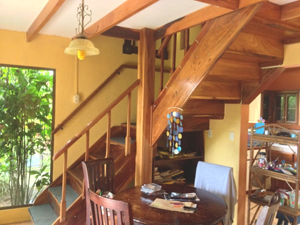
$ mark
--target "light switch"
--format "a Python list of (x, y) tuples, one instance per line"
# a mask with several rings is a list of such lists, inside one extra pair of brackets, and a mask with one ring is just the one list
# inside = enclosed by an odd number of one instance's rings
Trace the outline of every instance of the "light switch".
[(234, 141), (234, 132), (231, 131), (230, 134), (230, 140), (233, 141)]

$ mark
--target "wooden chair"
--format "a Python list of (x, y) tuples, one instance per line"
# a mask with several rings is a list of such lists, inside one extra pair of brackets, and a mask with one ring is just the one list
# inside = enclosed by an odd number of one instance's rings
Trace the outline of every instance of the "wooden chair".
[(105, 159), (94, 160), (83, 162), (82, 161), (82, 165), (84, 176), (84, 178), (87, 178), (88, 183), (85, 183), (85, 189), (89, 189), (95, 192), (99, 189), (103, 192), (105, 191), (109, 191), (113, 193), (114, 193), (114, 174), (115, 176), (114, 167), (114, 162), (112, 158), (103, 158)]
[[(90, 202), (90, 206), (92, 209), (92, 217), (93, 225), (133, 225), (132, 212), (130, 203), (125, 202), (107, 198), (99, 196), (99, 195), (94, 192), (90, 190), (88, 190), (87, 195), (89, 195)], [(87, 225), (89, 225), (90, 218), (89, 220), (88, 218)]]
[(259, 214), (256, 222), (255, 225), (272, 225), (276, 212), (277, 212), (280, 205), (280, 195), (279, 193), (275, 193), (272, 198), (269, 204), (268, 205), (263, 207)]
[(84, 189), (86, 201), (86, 224), (89, 225), (91, 224), (91, 215), (93, 214), (91, 206), (90, 191), (96, 192), (99, 188), (102, 192), (107, 191), (109, 191), (113, 193), (114, 193), (114, 162), (112, 158), (107, 158), (103, 159), (95, 160), (84, 162), (82, 162), (82, 166), (84, 178)]

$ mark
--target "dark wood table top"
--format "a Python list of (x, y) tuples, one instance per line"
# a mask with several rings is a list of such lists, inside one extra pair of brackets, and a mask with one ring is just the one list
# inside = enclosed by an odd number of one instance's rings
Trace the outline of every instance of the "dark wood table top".
[(118, 193), (114, 197), (114, 199), (132, 203), (131, 204), (134, 221), (137, 224), (162, 225), (169, 224), (199, 225), (213, 225), (217, 224), (222, 220), (225, 215), (227, 211), (227, 207), (225, 203), (221, 198), (216, 195), (204, 190), (199, 189), (189, 186), (178, 184), (172, 184), (168, 185), (163, 185), (162, 189), (169, 193), (174, 192), (184, 193), (188, 193), (195, 192), (200, 199), (200, 201), (194, 201), (197, 206), (198, 210), (193, 213), (186, 213), (171, 211), (155, 208), (148, 206), (157, 198), (163, 198), (159, 196), (149, 196), (141, 192), (141, 186), (138, 186), (124, 190)]

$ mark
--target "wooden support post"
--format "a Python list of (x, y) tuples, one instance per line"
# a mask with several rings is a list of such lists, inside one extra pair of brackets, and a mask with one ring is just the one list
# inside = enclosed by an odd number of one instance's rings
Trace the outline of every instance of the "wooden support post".
[(125, 156), (129, 154), (130, 154), (131, 146), (131, 135), (130, 130), (131, 126), (130, 122), (131, 114), (131, 91), (128, 95), (127, 113), (127, 127), (126, 132), (125, 149)]
[(171, 71), (173, 74), (176, 69), (176, 55), (177, 39), (177, 34), (176, 32), (173, 36), (173, 45), (172, 60), (172, 71)]
[(249, 106), (248, 104), (242, 104), (241, 107), (241, 120), (240, 141), (240, 150), (239, 163), (239, 167), (238, 196), (238, 213), (237, 224), (244, 224), (245, 220), (245, 216), (246, 208), (245, 209), (246, 201), (246, 183), (247, 175), (246, 177), (247, 169), (247, 148), (248, 136)]
[(152, 182), (152, 170), (153, 150), (150, 145), (151, 139), (151, 107), (154, 101), (154, 86), (155, 64), (155, 41), (153, 37), (153, 30), (145, 28), (141, 30), (140, 35), (139, 49), (138, 56), (138, 79), (140, 79), (140, 84), (138, 88), (137, 115), (137, 123), (136, 134), (137, 138), (136, 147), (136, 158), (135, 181), (135, 185), (140, 185)]
[(107, 126), (107, 131), (106, 146), (106, 154), (105, 158), (111, 157), (110, 156), (110, 147), (111, 131), (111, 112), (110, 110), (107, 114), (108, 119), (107, 123), (108, 121)]

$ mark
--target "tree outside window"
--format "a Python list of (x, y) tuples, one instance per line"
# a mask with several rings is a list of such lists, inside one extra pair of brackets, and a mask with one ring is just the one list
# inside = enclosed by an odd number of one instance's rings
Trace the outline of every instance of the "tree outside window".
[(41, 191), (49, 184), (50, 180), (51, 146), (52, 116), (53, 71), (0, 66), (0, 207), (27, 205), (32, 203)]

